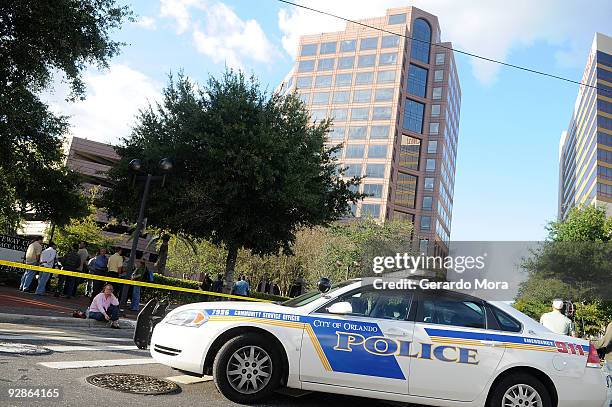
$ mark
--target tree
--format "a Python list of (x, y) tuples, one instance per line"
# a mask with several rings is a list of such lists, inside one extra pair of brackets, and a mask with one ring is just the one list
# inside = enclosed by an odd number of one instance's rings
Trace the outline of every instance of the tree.
[(239, 249), (244, 248), (256, 255), (291, 253), (291, 245), (299, 228), (326, 225), (349, 212), (349, 202), (355, 202), (363, 196), (350, 189), (359, 183), (359, 178), (342, 179), (343, 171), (333, 157), (339, 146), (329, 147), (324, 143), (331, 123), (328, 119), (312, 125), (308, 110), (295, 94), (285, 96), (264, 92), (254, 77), (246, 79), (241, 72), (225, 71), (221, 79), (210, 78), (206, 86), (199, 90), (181, 74), (176, 81), (171, 77), (161, 105), (151, 106), (141, 112), (132, 133), (117, 150), (122, 159), (108, 174), (116, 186), (105, 195), (103, 205), (115, 216), (135, 219), (139, 192), (130, 187), (129, 160), (138, 157), (152, 171), (161, 157), (173, 157), (176, 170), (167, 178), (165, 189), (153, 188), (147, 214), (149, 223), (165, 230), (207, 240), (226, 249), (225, 280), (231, 284)]
[(605, 209), (594, 205), (589, 205), (584, 207), (574, 207), (569, 212), (566, 220), (550, 222), (547, 228), (549, 232), (549, 240), (557, 242), (606, 242), (612, 240), (612, 217), (607, 217)]
[(71, 99), (84, 96), (84, 85), (80, 74), (90, 64), (107, 65), (109, 59), (118, 53), (121, 43), (110, 40), (110, 32), (121, 25), (122, 21), (130, 16), (129, 8), (116, 6), (114, 0), (5, 0), (0, 6), (0, 158), (0, 228), (13, 233), (27, 212), (36, 212), (39, 217), (59, 225), (67, 223), (71, 217), (84, 216), (87, 212), (86, 204), (78, 190), (79, 183), (76, 175), (65, 167), (62, 147), (63, 139), (68, 130), (67, 117), (54, 115), (39, 98), (38, 93), (51, 88), (54, 73), (62, 74), (71, 87)]

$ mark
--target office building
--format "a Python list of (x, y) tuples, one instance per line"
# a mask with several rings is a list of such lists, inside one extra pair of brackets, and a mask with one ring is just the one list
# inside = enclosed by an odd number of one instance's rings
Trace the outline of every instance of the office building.
[(606, 208), (608, 215), (612, 217), (612, 37), (596, 33), (588, 58), (571, 119), (567, 130), (562, 133), (559, 148), (559, 219), (564, 220), (572, 207), (594, 204)]
[(413, 221), (416, 236), (421, 240), (420, 249), (438, 255), (447, 253), (450, 240), (461, 93), (451, 43), (441, 41), (441, 32), (437, 17), (414, 7), (387, 9), (386, 16), (358, 20), (369, 27), (349, 21), (344, 31), (302, 36), (300, 40), (297, 61), (281, 85), (282, 92), (297, 91), (316, 121), (329, 117), (333, 118), (333, 128), (329, 135), (329, 144), (344, 144), (338, 160), (346, 169), (345, 176), (364, 176), (359, 190), (369, 196), (352, 208), (356, 217), (371, 216), (381, 221), (399, 219)]

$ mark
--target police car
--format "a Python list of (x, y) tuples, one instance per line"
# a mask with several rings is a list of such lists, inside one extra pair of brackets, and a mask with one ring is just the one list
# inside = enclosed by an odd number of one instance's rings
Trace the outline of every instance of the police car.
[(372, 278), (345, 282), (332, 286), (321, 282), (320, 291), (308, 293), (284, 303), (214, 302), (189, 304), (172, 310), (155, 328), (151, 340), (151, 354), (156, 361), (190, 374), (213, 376), (217, 388), (227, 398), (235, 402), (247, 404), (260, 400), (282, 386), (310, 391), (317, 391), (436, 406), (545, 407), (603, 407), (608, 396), (607, 378), (602, 371), (596, 349), (588, 341), (555, 334), (505, 303), (489, 302), (453, 291), (435, 290), (380, 290)]

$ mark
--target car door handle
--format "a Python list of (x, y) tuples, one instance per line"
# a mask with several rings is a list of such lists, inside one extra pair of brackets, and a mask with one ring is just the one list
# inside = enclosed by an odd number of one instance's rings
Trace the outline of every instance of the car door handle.
[(481, 342), (484, 346), (495, 347), (502, 347), (504, 346), (503, 343), (502, 343), (495, 341), (486, 340), (482, 340)]
[(389, 328), (387, 332), (388, 335), (397, 336), (407, 336), (409, 335), (409, 331), (403, 329), (397, 328)]

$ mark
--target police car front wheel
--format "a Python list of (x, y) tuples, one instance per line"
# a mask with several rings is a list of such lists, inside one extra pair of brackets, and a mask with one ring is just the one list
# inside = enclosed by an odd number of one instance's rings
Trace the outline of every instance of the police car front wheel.
[(281, 357), (278, 349), (268, 340), (256, 334), (249, 333), (238, 336), (230, 340), (221, 348), (216, 356), (213, 366), (213, 374), (216, 386), (222, 395), (234, 402), (243, 403), (251, 403), (266, 397), (278, 387), (281, 379)]
[(513, 374), (501, 380), (493, 389), (488, 407), (552, 407), (552, 402), (548, 391), (544, 385), (536, 378), (527, 374)]

